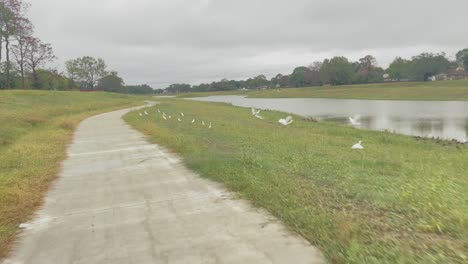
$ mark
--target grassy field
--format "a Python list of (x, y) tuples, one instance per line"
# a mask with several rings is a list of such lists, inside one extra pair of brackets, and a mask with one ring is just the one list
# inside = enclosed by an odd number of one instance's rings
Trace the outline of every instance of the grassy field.
[(415, 82), (390, 83), (359, 85), (331, 86), (296, 88), (285, 88), (260, 91), (237, 91), (227, 92), (199, 93), (181, 94), (180, 97), (190, 97), (214, 95), (225, 95), (229, 94), (244, 95), (254, 98), (338, 98), (343, 99), (347, 98), (354, 99), (377, 99), (400, 100), (468, 100), (468, 80), (462, 80), (460, 81)]
[(43, 195), (47, 190), (52, 180), (56, 178), (60, 170), (60, 163), (66, 156), (66, 145), (70, 142), (75, 126), (84, 118), (98, 113), (126, 107), (143, 103), (143, 98), (122, 95), (102, 93), (58, 92), (38, 91), (0, 91), (0, 259), (7, 254), (20, 223), (27, 221), (37, 207), (41, 204)]
[[(224, 183), (228, 188), (254, 204), (267, 209), (293, 230), (300, 234), (322, 250), (330, 263), (466, 263), (468, 239), (468, 146), (446, 141), (427, 140), (383, 132), (360, 130), (334, 123), (304, 120), (296, 116), (293, 124), (285, 128), (276, 121), (285, 114), (272, 111), (262, 112), (265, 120), (254, 119), (249, 110), (218, 103), (207, 103), (174, 99), (163, 99), (161, 104), (150, 109), (151, 116), (140, 117), (137, 112), (131, 112), (124, 117), (129, 123), (149, 136), (149, 140), (164, 145), (181, 156), (189, 167), (204, 177)], [(165, 121), (157, 114), (156, 107), (173, 116), (181, 112), (186, 113), (183, 122), (178, 122), (175, 118)], [(351, 150), (351, 145), (363, 139), (364, 151)], [(201, 119), (214, 125), (211, 130), (200, 124)], [(192, 117), (197, 119), (196, 124), (191, 124)]]

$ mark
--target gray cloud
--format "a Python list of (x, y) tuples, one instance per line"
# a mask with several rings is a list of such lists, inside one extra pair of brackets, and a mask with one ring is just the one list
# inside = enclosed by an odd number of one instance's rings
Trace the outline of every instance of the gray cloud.
[(343, 55), (355, 60), (369, 53), (376, 56), (381, 65), (385, 66), (397, 55), (408, 57), (424, 51), (445, 51), (450, 55), (468, 45), (468, 39), (463, 32), (468, 4), (467, 0), (447, 0), (442, 2), (434, 0), (391, 1), (375, 0), (293, 0), (289, 1), (267, 0), (98, 0), (31, 0), (30, 16), (36, 28), (36, 34), (45, 41), (52, 43), (59, 58), (55, 64), (58, 68), (65, 60), (85, 55), (101, 57), (106, 60), (110, 68), (118, 71), (128, 83), (148, 83), (154, 87), (165, 87), (168, 83), (181, 82), (196, 83), (227, 78), (243, 78), (263, 73), (269, 76), (279, 72), (288, 73), (296, 66), (303, 65), (335, 55)]

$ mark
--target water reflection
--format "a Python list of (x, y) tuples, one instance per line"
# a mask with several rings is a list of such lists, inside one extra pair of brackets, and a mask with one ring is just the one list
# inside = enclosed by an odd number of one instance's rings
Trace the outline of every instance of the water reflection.
[(402, 134), (426, 137), (453, 139), (464, 142), (468, 141), (468, 102), (456, 101), (401, 101), (379, 100), (357, 100), (335, 99), (296, 98), (274, 99), (264, 99), (246, 98), (242, 96), (209, 96), (211, 97), (192, 98), (192, 100), (216, 102), (224, 102), (243, 107), (251, 107), (284, 111), (321, 120), (331, 120), (350, 124), (349, 117), (357, 117), (360, 124), (355, 126), (361, 128), (376, 130), (385, 130)]

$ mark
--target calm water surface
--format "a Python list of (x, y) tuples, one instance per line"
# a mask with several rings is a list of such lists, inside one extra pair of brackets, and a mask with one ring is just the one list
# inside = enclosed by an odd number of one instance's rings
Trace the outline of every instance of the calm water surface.
[(355, 127), (374, 130), (386, 130), (397, 133), (416, 136), (450, 139), (467, 142), (468, 138), (468, 102), (458, 101), (407, 101), (373, 100), (329, 99), (303, 98), (267, 99), (247, 98), (240, 96), (211, 96), (190, 99), (200, 101), (231, 103), (236, 106), (276, 110), (292, 113), (307, 117), (312, 117), (321, 120), (332, 120), (351, 124), (348, 117), (354, 117), (360, 124), (354, 124)]

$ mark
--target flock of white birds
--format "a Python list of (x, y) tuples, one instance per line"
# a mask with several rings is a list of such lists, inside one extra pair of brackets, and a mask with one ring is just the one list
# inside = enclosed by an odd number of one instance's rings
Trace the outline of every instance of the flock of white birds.
[[(172, 119), (172, 117), (171, 115), (167, 115), (164, 111), (163, 113), (158, 107), (157, 112), (160, 116), (161, 115), (164, 120), (168, 120)], [(182, 112), (179, 112), (181, 113), (177, 116), (177, 121), (182, 123), (185, 116), (186, 115)], [(139, 116), (143, 117), (144, 116), (148, 116), (149, 114), (146, 110), (142, 112), (139, 112)], [(209, 122), (207, 127), (209, 128), (207, 129), (211, 129), (213, 126), (211, 122)], [(200, 122), (202, 126), (206, 126), (206, 125), (205, 121), (201, 120)], [(191, 124), (195, 124), (196, 123), (196, 119), (192, 119)]]
[[(287, 117), (279, 119), (278, 122), (279, 123), (284, 126), (287, 126), (293, 123), (294, 121), (292, 116), (287, 116)], [(264, 117), (260, 115), (261, 110), (258, 110), (254, 108), (251, 108), (252, 117), (253, 116), (261, 120), (264, 120)], [(360, 125), (359, 119), (359, 115), (354, 117), (350, 117), (348, 118), (351, 125), (356, 126)], [(161, 111), (160, 109), (157, 109), (158, 114), (162, 115), (163, 120), (167, 120), (172, 119), (172, 115), (166, 115), (166, 113)], [(362, 145), (362, 141), (357, 142), (359, 143), (354, 144), (351, 148), (360, 150), (365, 148)], [(185, 115), (182, 111), (177, 118), (178, 123), (179, 122), (183, 122), (183, 117), (184, 119)], [(145, 110), (143, 113), (139, 111), (139, 116), (143, 117), (145, 115), (149, 115), (149, 113)], [(199, 122), (203, 125), (201, 126), (206, 126), (206, 123), (202, 120)], [(213, 123), (209, 122), (208, 129), (212, 129), (212, 124)], [(196, 123), (196, 119), (192, 119), (191, 124), (195, 124)]]

